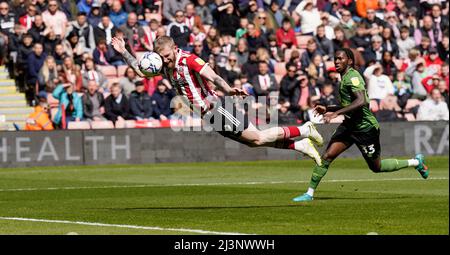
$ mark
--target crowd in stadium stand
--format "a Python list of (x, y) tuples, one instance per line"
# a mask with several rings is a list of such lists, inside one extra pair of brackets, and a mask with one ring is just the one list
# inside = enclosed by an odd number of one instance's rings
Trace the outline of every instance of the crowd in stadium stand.
[[(216, 0), (160, 0), (2, 0), (0, 4), (0, 62), (8, 67), (11, 78), (15, 79), (18, 90), (25, 92), (28, 103), (37, 109), (27, 121), (28, 129), (67, 128), (71, 122), (99, 122), (110, 120), (117, 127), (126, 125), (127, 121), (162, 123), (175, 119), (189, 121), (173, 110), (170, 103), (175, 94), (171, 84), (162, 77), (140, 79), (111, 46), (111, 37), (124, 36), (130, 52), (137, 57), (153, 49), (153, 41), (161, 35), (170, 35), (181, 49), (192, 52), (202, 58), (232, 86), (245, 88), (254, 97), (273, 95), (277, 96), (276, 109), (280, 123), (299, 123), (310, 120), (320, 123), (321, 119), (314, 116), (311, 111), (316, 104), (333, 105), (339, 102), (339, 76), (334, 67), (333, 61), (335, 49), (350, 47), (355, 56), (355, 66), (365, 78), (371, 109), (379, 121), (448, 120), (449, 90), (449, 3), (445, 0)], [(255, 102), (254, 107), (260, 107), (261, 102)]]

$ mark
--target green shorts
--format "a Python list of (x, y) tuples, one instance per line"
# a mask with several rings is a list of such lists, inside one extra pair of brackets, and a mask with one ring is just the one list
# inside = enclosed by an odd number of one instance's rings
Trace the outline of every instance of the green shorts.
[(333, 135), (331, 139), (329, 144), (332, 144), (334, 142), (342, 142), (349, 147), (354, 144), (358, 147), (366, 161), (376, 160), (380, 155), (381, 150), (380, 141), (380, 129), (374, 127), (367, 131), (354, 131), (350, 129), (344, 125), (340, 125), (336, 130)]

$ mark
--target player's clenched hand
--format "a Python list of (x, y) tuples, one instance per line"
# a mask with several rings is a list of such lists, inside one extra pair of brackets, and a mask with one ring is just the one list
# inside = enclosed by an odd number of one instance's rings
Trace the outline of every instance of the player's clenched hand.
[(125, 44), (125, 40), (124, 42), (123, 38), (115, 37), (113, 37), (111, 41), (111, 45), (112, 44), (114, 49), (120, 53), (122, 54), (123, 53), (126, 51)]
[(231, 92), (230, 90), (229, 95), (234, 96), (232, 95), (241, 96), (249, 96), (249, 95), (245, 90), (237, 88), (231, 88)]
[(314, 107), (313, 112), (314, 116), (317, 117), (318, 115), (322, 115), (322, 114), (326, 113), (326, 107), (321, 105), (318, 105)]
[(338, 116), (339, 115), (334, 112), (327, 112), (326, 114), (325, 112), (323, 119), (325, 123), (330, 123), (330, 121), (338, 117)]

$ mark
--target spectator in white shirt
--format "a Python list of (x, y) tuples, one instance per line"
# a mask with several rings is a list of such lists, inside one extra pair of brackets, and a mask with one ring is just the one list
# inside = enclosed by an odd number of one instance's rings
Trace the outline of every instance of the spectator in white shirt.
[(48, 4), (48, 10), (47, 10), (42, 14), (43, 20), (47, 28), (51, 28), (56, 35), (60, 39), (64, 39), (64, 38), (66, 34), (66, 28), (68, 21), (65, 13), (59, 10), (59, 4), (57, 0), (50, 0)]
[(318, 26), (322, 23), (320, 13), (316, 6), (316, 0), (304, 0), (297, 6), (295, 10), (295, 14), (299, 15), (301, 19), (301, 30), (302, 34), (307, 35), (313, 35), (313, 34), (316, 30), (317, 26)]
[(389, 95), (394, 95), (394, 88), (392, 82), (387, 75), (383, 75), (383, 68), (381, 64), (377, 63), (370, 66), (364, 71), (364, 75), (368, 82), (368, 93), (369, 99), (375, 99), (378, 103)]
[(417, 115), (417, 120), (437, 121), (438, 120), (449, 120), (449, 112), (447, 104), (443, 101), (442, 96), (438, 88), (434, 88), (430, 93), (430, 97), (421, 103)]
[(402, 59), (407, 59), (408, 57), (409, 50), (415, 47), (416, 46), (415, 43), (414, 39), (410, 36), (409, 35), (409, 28), (405, 26), (404, 25), (401, 29), (400, 34), (400, 38), (398, 38), (397, 42), (399, 49), (399, 58)]

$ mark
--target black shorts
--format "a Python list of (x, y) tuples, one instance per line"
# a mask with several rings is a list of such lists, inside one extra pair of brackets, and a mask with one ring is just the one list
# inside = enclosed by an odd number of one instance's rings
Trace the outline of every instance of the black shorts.
[(380, 156), (381, 152), (380, 139), (380, 129), (376, 128), (375, 127), (367, 131), (354, 131), (349, 129), (344, 125), (340, 125), (335, 131), (332, 136), (329, 144), (332, 144), (334, 142), (342, 142), (349, 146), (355, 144), (361, 152), (363, 156), (366, 161), (376, 160)]
[(217, 132), (223, 136), (239, 141), (239, 138), (244, 130), (248, 128), (249, 124), (247, 116), (240, 110), (237, 107), (233, 102), (227, 101), (227, 104), (223, 98), (219, 103), (215, 105), (213, 109), (204, 114), (203, 119), (205, 123), (213, 128), (213, 130)]

